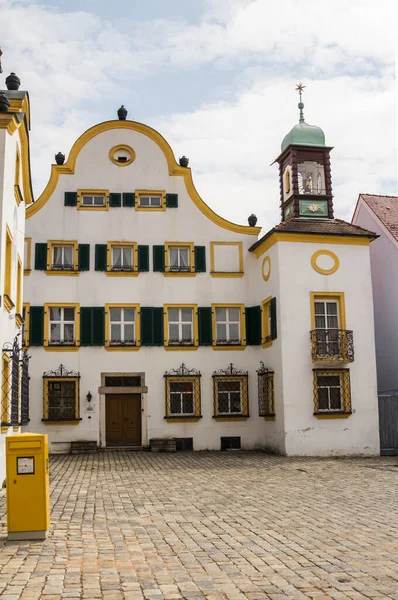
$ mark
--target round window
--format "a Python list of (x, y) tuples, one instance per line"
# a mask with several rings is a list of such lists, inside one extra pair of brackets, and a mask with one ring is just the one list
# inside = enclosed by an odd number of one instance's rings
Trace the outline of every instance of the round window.
[(109, 157), (112, 162), (118, 166), (126, 166), (132, 163), (135, 159), (135, 153), (133, 149), (129, 146), (125, 145), (120, 145), (112, 147), (109, 153)]

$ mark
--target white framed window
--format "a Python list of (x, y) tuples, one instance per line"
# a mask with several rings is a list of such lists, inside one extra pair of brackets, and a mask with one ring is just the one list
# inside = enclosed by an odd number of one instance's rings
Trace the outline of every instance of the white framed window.
[(241, 329), (241, 309), (238, 307), (217, 307), (215, 310), (216, 343), (217, 345), (236, 344), (241, 344), (241, 337), (240, 333)]
[(151, 195), (140, 194), (139, 197), (139, 206), (149, 208), (153, 207), (154, 208), (158, 208), (162, 207), (162, 195), (160, 194), (149, 194)]
[(130, 246), (115, 246), (111, 247), (112, 256), (111, 261), (111, 270), (132, 270), (134, 266), (133, 259), (133, 248), (130, 244)]
[(195, 381), (191, 379), (191, 381), (168, 381), (169, 389), (169, 399), (170, 405), (169, 416), (191, 416), (195, 415), (194, 391)]
[(70, 245), (52, 245), (52, 269), (59, 270), (74, 270), (74, 247)]
[(175, 307), (167, 309), (168, 337), (168, 345), (194, 345), (194, 321), (193, 323), (194, 313), (193, 308), (183, 307), (182, 308)]
[(171, 247), (168, 249), (169, 255), (169, 271), (190, 271), (190, 248), (186, 247)]
[(341, 345), (341, 340), (339, 334), (339, 302), (335, 300), (329, 300), (317, 299), (314, 304), (315, 323), (316, 335), (316, 349), (319, 357), (336, 357), (340, 356), (342, 350)]
[(136, 307), (111, 307), (109, 310), (109, 320), (110, 326), (109, 345), (136, 345)]
[(90, 207), (105, 206), (105, 195), (103, 194), (94, 194), (96, 195), (83, 194), (82, 196), (81, 205), (84, 206)]
[(73, 307), (53, 307), (49, 306), (49, 344), (55, 345), (59, 344), (64, 345), (75, 345), (76, 340), (75, 335), (75, 325), (76, 309)]

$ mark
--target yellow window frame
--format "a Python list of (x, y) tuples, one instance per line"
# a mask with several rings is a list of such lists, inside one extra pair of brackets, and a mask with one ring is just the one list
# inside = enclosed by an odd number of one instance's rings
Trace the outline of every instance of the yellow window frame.
[[(2, 371), (1, 394), (1, 423), (7, 423), (9, 415), (10, 396), (11, 388), (11, 360), (9, 355), (5, 351), (2, 354)], [(4, 426), (4, 432), (8, 431), (8, 426)], [(2, 430), (3, 432), (3, 425)]]
[[(61, 352), (78, 351), (80, 346), (80, 303), (44, 303), (44, 341), (43, 346), (46, 351), (56, 351)], [(75, 308), (75, 345), (71, 346), (63, 345), (55, 345), (49, 344), (49, 314), (50, 308)]]
[(13, 241), (13, 237), (9, 228), (6, 223), (5, 240), (5, 269), (4, 292), (4, 305), (7, 311), (11, 312), (12, 308), (14, 308), (14, 304), (11, 299), (12, 285), (12, 261)]
[[(187, 276), (189, 277), (196, 276), (195, 263), (194, 242), (165, 242), (165, 265), (164, 276), (181, 277)], [(173, 248), (184, 248), (188, 249), (189, 253), (189, 258), (190, 262), (189, 267), (189, 271), (170, 271), (169, 250)]]
[[(108, 241), (107, 244), (107, 261), (106, 274), (107, 276), (126, 277), (137, 276), (139, 275), (138, 268), (138, 246), (136, 242), (130, 242)], [(133, 270), (129, 271), (122, 271), (112, 270), (112, 247), (131, 247), (132, 249)]]
[(24, 253), (24, 275), (30, 275), (31, 269), (31, 256), (32, 238), (30, 237), (25, 237), (24, 244), (25, 242)]
[[(249, 417), (249, 406), (248, 383), (248, 375), (230, 375), (226, 376), (222, 375), (213, 375), (213, 412), (214, 410), (213, 419), (220, 421), (246, 421)], [(242, 412), (239, 414), (218, 413), (218, 381), (229, 382), (239, 381), (241, 384), (241, 402)]]
[(17, 286), (16, 293), (16, 313), (15, 318), (17, 326), (21, 327), (23, 323), (22, 312), (22, 306), (23, 306), (22, 302), (23, 282), (23, 267), (21, 258), (18, 253), (17, 258), (17, 275), (16, 282)]
[[(198, 337), (198, 304), (164, 304), (164, 349), (171, 351), (192, 351), (197, 350), (199, 344)], [(169, 341), (168, 336), (169, 329), (168, 310), (171, 308), (188, 308), (192, 309), (193, 313), (193, 345), (169, 345)]]
[[(117, 303), (107, 303), (105, 306), (105, 349), (108, 351), (136, 351), (140, 349), (141, 341), (141, 327), (140, 316), (141, 316), (139, 304)], [(136, 312), (135, 325), (135, 338), (136, 344), (133, 346), (118, 346), (110, 344), (110, 308), (134, 308)]]
[[(46, 275), (65, 276), (77, 276), (80, 274), (78, 268), (78, 240), (47, 240), (47, 264)], [(55, 269), (51, 269), (52, 262), (53, 252), (55, 246), (68, 246), (73, 248), (73, 269), (69, 270)]]
[[(103, 189), (77, 189), (77, 210), (101, 211), (105, 211), (109, 210), (109, 190)], [(100, 195), (105, 197), (105, 201), (103, 206), (88, 206), (82, 204), (82, 197), (86, 195), (93, 196), (97, 195), (100, 196)]]
[(21, 167), (21, 157), (19, 148), (17, 145), (16, 152), (15, 174), (14, 183), (14, 194), (18, 207), (22, 201), (23, 203), (23, 198), (20, 185)]
[(345, 297), (344, 292), (310, 292), (311, 325), (312, 330), (316, 329), (315, 324), (315, 302), (324, 300), (327, 301), (336, 301), (338, 305), (339, 319), (339, 329), (346, 330), (346, 320), (345, 301)]
[[(241, 241), (233, 241), (229, 242), (217, 241), (210, 241), (210, 276), (217, 278), (239, 278), (243, 277), (244, 273), (243, 262), (243, 245)], [(215, 270), (215, 255), (214, 250), (215, 246), (237, 246), (239, 254), (239, 271), (230, 271), (224, 272)]]
[[(109, 152), (109, 157), (112, 162), (116, 165), (120, 167), (128, 166), (134, 161), (136, 156), (135, 152), (131, 146), (124, 144), (120, 145), (117, 145), (111, 148)], [(115, 153), (119, 151), (125, 151), (130, 154), (130, 158), (125, 162), (119, 162), (115, 157)]]
[[(197, 422), (202, 418), (201, 413), (201, 394), (200, 375), (184, 376), (165, 375), (165, 420), (172, 423), (181, 422)], [(193, 393), (194, 413), (191, 415), (177, 415), (173, 416), (170, 411), (170, 384), (175, 382), (180, 383), (189, 382), (193, 382)]]
[[(44, 424), (48, 425), (55, 424), (62, 424), (67, 425), (72, 424), (76, 424), (82, 420), (79, 415), (80, 411), (80, 378), (76, 376), (77, 377), (43, 377), (43, 418)], [(75, 382), (75, 419), (67, 421), (61, 420), (48, 420), (49, 409), (48, 388), (48, 383), (51, 382)]]
[(273, 296), (269, 296), (264, 300), (262, 301), (261, 308), (261, 313), (262, 335), (262, 347), (265, 348), (271, 347), (274, 341), (269, 339), (271, 334), (269, 323), (269, 314), (270, 304)]
[[(313, 383), (314, 405), (314, 416), (319, 419), (325, 419), (348, 418), (352, 413), (351, 401), (350, 370), (348, 369), (324, 369), (313, 369)], [(343, 411), (329, 411), (323, 410), (319, 411), (318, 394), (318, 376), (340, 376), (340, 384), (342, 392), (342, 397)]]
[[(135, 190), (135, 211), (149, 211), (153, 212), (160, 211), (166, 211), (166, 190), (147, 190), (141, 189), (139, 190)], [(155, 206), (156, 207), (146, 206), (140, 206), (140, 196), (152, 196), (161, 196), (161, 204), (159, 207)]]
[(29, 347), (29, 342), (30, 342), (29, 338), (30, 328), (30, 303), (23, 303), (23, 309), (25, 309), (25, 315), (23, 324), (25, 344), (22, 346), (25, 348)]
[[(212, 313), (212, 338), (213, 340), (212, 344), (213, 350), (230, 351), (241, 350), (245, 350), (246, 346), (246, 334), (245, 311), (245, 305), (238, 303), (214, 303), (211, 305)], [(241, 344), (233, 345), (217, 345), (216, 330), (216, 308), (240, 308), (240, 336)]]

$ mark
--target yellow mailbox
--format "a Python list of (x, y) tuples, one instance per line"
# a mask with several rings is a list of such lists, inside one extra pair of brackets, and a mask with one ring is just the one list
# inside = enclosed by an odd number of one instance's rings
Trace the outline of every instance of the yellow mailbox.
[(24, 433), (6, 437), (6, 484), (8, 540), (45, 539), (50, 521), (48, 454), (48, 436), (44, 434)]

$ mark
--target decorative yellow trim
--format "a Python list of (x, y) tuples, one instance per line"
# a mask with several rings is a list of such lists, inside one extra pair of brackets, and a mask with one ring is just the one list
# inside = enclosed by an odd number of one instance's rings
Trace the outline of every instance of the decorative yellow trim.
[(71, 425), (75, 425), (80, 424), (81, 420), (80, 418), (78, 419), (77, 419), (69, 421), (42, 421), (44, 425), (54, 425), (58, 426)]
[[(194, 242), (165, 242), (165, 267), (164, 276), (175, 276), (179, 277), (184, 276), (196, 276), (195, 265)], [(187, 248), (189, 251), (189, 271), (184, 272), (176, 271), (170, 271), (169, 258), (169, 252), (170, 248)]]
[[(67, 240), (69, 241), (61, 240), (47, 240), (47, 264), (46, 275), (67, 276), (75, 276), (80, 274), (78, 270), (78, 240)], [(51, 269), (53, 253), (54, 246), (69, 246), (73, 248), (73, 270), (63, 270)]]
[[(106, 303), (105, 306), (105, 349), (108, 351), (136, 351), (140, 349), (141, 339), (140, 309), (140, 304), (116, 303)], [(135, 308), (135, 336), (136, 346), (114, 346), (110, 344), (110, 308)]]
[(245, 275), (244, 274), (243, 272), (211, 272), (210, 275), (214, 278), (241, 278)]
[[(12, 265), (13, 243), (13, 237), (9, 228), (6, 223), (5, 240), (5, 261), (4, 270), (5, 274), (4, 281), (4, 305), (9, 312), (13, 308), (13, 304), (11, 300), (12, 280)], [(6, 297), (6, 296), (8, 296), (8, 301)]]
[(325, 234), (325, 235), (318, 234), (316, 235), (279, 232), (272, 234), (257, 247), (252, 251), (258, 259), (277, 242), (313, 243), (316, 244), (329, 244), (351, 245), (370, 246), (370, 240), (371, 239), (357, 236), (350, 237), (337, 235), (335, 236)]
[[(116, 165), (120, 167), (128, 166), (129, 165), (135, 160), (136, 156), (136, 154), (134, 150), (130, 146), (123, 144), (121, 145), (117, 145), (111, 148), (109, 152), (109, 157), (112, 162)], [(131, 157), (130, 159), (129, 159), (125, 162), (119, 162), (114, 156), (117, 151), (125, 151), (129, 153)]]
[(276, 420), (276, 416), (265, 416), (263, 417), (265, 421), (274, 421)]
[(23, 197), (21, 192), (20, 187), (18, 184), (15, 184), (14, 187), (14, 194), (18, 207), (23, 201)]
[[(329, 275), (335, 273), (338, 269), (340, 265), (340, 261), (336, 254), (329, 250), (319, 250), (314, 253), (311, 258), (311, 264), (313, 269), (317, 272), (323, 275)], [(327, 256), (333, 259), (334, 265), (329, 269), (324, 269), (318, 266), (316, 262), (319, 256)]]
[(4, 434), (8, 433), (8, 431), (9, 427), (7, 426), (1, 426), (1, 433)]
[(24, 112), (27, 124), (28, 129), (30, 129), (30, 112), (29, 97), (27, 93), (23, 98), (9, 98), (10, 104), (9, 112)]
[(310, 299), (311, 321), (311, 328), (312, 330), (316, 329), (315, 322), (315, 301), (320, 300), (333, 300), (337, 301), (338, 305), (339, 317), (339, 329), (346, 329), (345, 297), (344, 292), (310, 292)]
[(24, 326), (24, 330), (25, 336), (24, 334), (25, 341), (24, 348), (30, 347), (29, 346), (29, 342), (30, 342), (29, 338), (30, 328), (30, 303), (23, 303), (23, 309), (25, 309)]
[[(165, 350), (182, 351), (196, 350), (198, 346), (198, 308), (197, 304), (164, 304), (164, 344)], [(193, 313), (193, 342), (194, 342), (192, 346), (179, 346), (169, 345), (168, 340), (168, 309), (171, 308), (188, 308), (192, 309)]]
[[(213, 342), (212, 344), (213, 350), (229, 351), (234, 350), (244, 350), (246, 347), (246, 327), (244, 315), (244, 304), (236, 303), (215, 303), (211, 305), (212, 313), (212, 336)], [(240, 335), (241, 345), (216, 345), (216, 308), (240, 308)]]
[[(8, 422), (8, 411), (10, 396), (11, 387), (10, 383), (11, 381), (11, 368), (10, 364), (11, 360), (9, 354), (3, 351), (2, 356), (2, 373), (1, 396), (1, 422)], [(8, 432), (8, 427), (4, 427)], [(1, 429), (3, 433), (3, 426)]]
[[(153, 212), (160, 211), (166, 211), (166, 194), (165, 190), (135, 190), (135, 211), (149, 211)], [(157, 207), (145, 206), (140, 206), (140, 196), (161, 196), (161, 206)]]
[[(213, 277), (224, 277), (222, 278), (231, 277), (243, 277), (244, 272), (243, 265), (243, 247), (242, 242), (236, 241), (227, 242), (211, 241), (210, 244), (210, 275)], [(225, 272), (215, 270), (214, 246), (237, 246), (239, 255), (239, 271), (235, 271)]]
[(234, 417), (223, 417), (213, 416), (213, 419), (217, 421), (226, 422), (246, 421), (249, 417), (250, 416)]
[[(79, 303), (44, 303), (44, 341), (43, 345), (45, 350), (62, 352), (75, 351), (79, 350), (80, 342), (80, 307)], [(75, 308), (75, 346), (61, 345), (53, 345), (49, 344), (49, 312), (50, 308)]]
[[(80, 382), (78, 377), (45, 377), (43, 379), (43, 422), (47, 424), (73, 424), (76, 422), (80, 422), (79, 416)], [(48, 383), (51, 382), (75, 382), (75, 419), (68, 421), (59, 421), (55, 420), (45, 421), (44, 420), (49, 418), (48, 417), (49, 402), (48, 395)]]
[(328, 414), (322, 414), (318, 413), (313, 416), (318, 419), (345, 419), (350, 417), (351, 415), (351, 413), (336, 414), (326, 413)]
[(10, 112), (5, 113), (0, 113), (0, 129), (6, 129), (9, 134), (12, 135), (21, 127), (22, 123), (16, 119), (16, 115)]
[(80, 275), (80, 271), (73, 270), (67, 271), (69, 270), (63, 271), (51, 270), (47, 270), (46, 269), (45, 274), (49, 276), (66, 276), (71, 277)]
[(290, 174), (290, 168), (287, 167), (285, 170), (285, 195), (287, 196), (290, 192), (291, 187)]
[[(265, 256), (262, 263), (262, 276), (264, 280), (264, 281), (268, 281), (270, 277), (271, 273), (271, 263), (270, 258), (269, 256)], [(267, 269), (265, 270), (266, 265)]]
[[(109, 210), (109, 190), (99, 189), (77, 189), (77, 210), (101, 211), (105, 211)], [(105, 197), (105, 201), (103, 206), (87, 206), (82, 204), (82, 197), (85, 195), (90, 195), (92, 196), (96, 195), (100, 196), (100, 195)], [(36, 205), (40, 199), (34, 204)]]
[(14, 180), (15, 186), (19, 187), (20, 183), (21, 165), (21, 158), (19, 148), (17, 144), (16, 151), (16, 157), (15, 172), (15, 176)]
[[(107, 241), (107, 262), (106, 275), (116, 277), (126, 277), (137, 276), (139, 275), (138, 268), (138, 247), (136, 242), (129, 242)], [(120, 271), (111, 269), (112, 253), (112, 247), (131, 247), (132, 249), (133, 271)]]
[(271, 333), (270, 331), (268, 317), (268, 311), (272, 297), (271, 295), (262, 301), (261, 308), (261, 318), (262, 330), (261, 334), (262, 338), (262, 347), (265, 348), (272, 346), (273, 340), (269, 341), (265, 341), (267, 337), (269, 337)]
[(15, 432), (19, 431), (20, 427), (18, 426), (13, 426), (13, 431)]
[(17, 327), (21, 328), (20, 327), (22, 326), (23, 322), (22, 316), (18, 313), (15, 316), (15, 320)]
[(165, 417), (165, 421), (169, 423), (188, 423), (199, 422), (201, 419), (201, 417), (187, 417), (177, 418), (169, 417)]
[(26, 246), (24, 250), (24, 260), (25, 266), (24, 271), (24, 275), (30, 275), (31, 269), (31, 252), (32, 238), (30, 237), (25, 237), (25, 242)]
[[(136, 131), (148, 137), (158, 145), (164, 154), (168, 165), (169, 175), (183, 177), (189, 196), (201, 212), (213, 222), (224, 229), (238, 233), (257, 236), (261, 232), (261, 227), (252, 227), (234, 224), (216, 214), (200, 197), (193, 183), (191, 169), (182, 167), (177, 164), (172, 149), (164, 138), (155, 130), (145, 125), (132, 121), (113, 120), (101, 123), (91, 128), (81, 135), (72, 147), (68, 160), (65, 165), (52, 165), (50, 179), (44, 191), (35, 203), (27, 208), (27, 219), (36, 213), (48, 200), (56, 188), (60, 174), (74, 175), (77, 156), (85, 145), (92, 139), (103, 132), (116, 129)], [(25, 199), (28, 197), (25, 192)]]
[(8, 312), (12, 312), (11, 311), (14, 307), (15, 306), (10, 297), (6, 294), (3, 295), (3, 301), (4, 307)]

